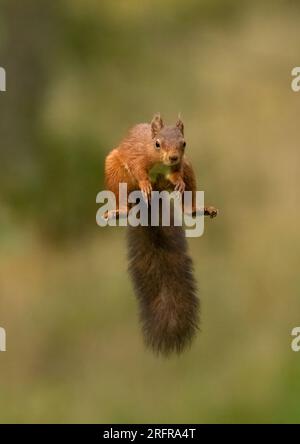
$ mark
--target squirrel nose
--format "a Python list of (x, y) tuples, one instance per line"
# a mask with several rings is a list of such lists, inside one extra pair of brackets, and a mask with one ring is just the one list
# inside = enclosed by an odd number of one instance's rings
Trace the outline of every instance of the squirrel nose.
[(176, 156), (169, 156), (169, 160), (172, 162), (176, 162), (178, 160), (178, 156), (174, 155)]

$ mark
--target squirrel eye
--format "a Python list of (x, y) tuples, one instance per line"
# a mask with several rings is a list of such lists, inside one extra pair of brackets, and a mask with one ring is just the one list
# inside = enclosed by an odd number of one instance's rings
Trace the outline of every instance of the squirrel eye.
[(182, 145), (184, 149), (186, 146), (186, 142), (184, 140)]
[(157, 140), (155, 144), (156, 148), (158, 148), (159, 150), (160, 146), (161, 146), (159, 141)]

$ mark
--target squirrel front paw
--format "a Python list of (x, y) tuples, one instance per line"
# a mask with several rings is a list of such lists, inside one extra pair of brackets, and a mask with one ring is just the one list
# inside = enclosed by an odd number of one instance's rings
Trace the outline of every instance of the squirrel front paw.
[(182, 194), (185, 190), (185, 183), (182, 178), (180, 178), (176, 181), (174, 191), (177, 191), (181, 193)]
[(148, 180), (143, 180), (139, 182), (139, 187), (142, 193), (144, 198), (146, 201), (150, 200), (151, 197), (152, 187), (150, 180), (146, 179)]

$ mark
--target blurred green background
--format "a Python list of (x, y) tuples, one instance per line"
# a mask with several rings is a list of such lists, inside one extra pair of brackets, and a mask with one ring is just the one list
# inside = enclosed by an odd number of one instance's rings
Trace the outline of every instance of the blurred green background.
[[(291, 352), (291, 329), (300, 324), (299, 141), (300, 94), (291, 91), (291, 69), (299, 65), (300, 7), (297, 1), (169, 0), (56, 0), (0, 0), (0, 65), (7, 70), (7, 92), (0, 95), (0, 324), (7, 331), (7, 353), (0, 353), (0, 422), (300, 422), (300, 354)], [(126, 270), (125, 231), (120, 228), (99, 228), (95, 222), (97, 192), (103, 189), (103, 164), (105, 156), (120, 140), (130, 125), (148, 120), (159, 110), (168, 122), (174, 122), (180, 110), (185, 123), (188, 155), (193, 162), (198, 179), (198, 189), (205, 190), (207, 202), (222, 209), (218, 219), (206, 222), (204, 237), (189, 240), (202, 303), (202, 329), (191, 349), (181, 356), (168, 359), (157, 358), (144, 348), (137, 318), (137, 306)]]

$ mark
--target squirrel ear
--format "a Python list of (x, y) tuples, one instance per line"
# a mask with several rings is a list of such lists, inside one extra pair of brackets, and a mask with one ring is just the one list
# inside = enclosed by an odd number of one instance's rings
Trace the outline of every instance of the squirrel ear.
[(177, 122), (176, 123), (176, 127), (179, 128), (183, 136), (184, 134), (184, 125), (179, 115)]
[(159, 113), (155, 114), (151, 122), (152, 137), (155, 138), (156, 136), (163, 127), (164, 125), (163, 121)]

